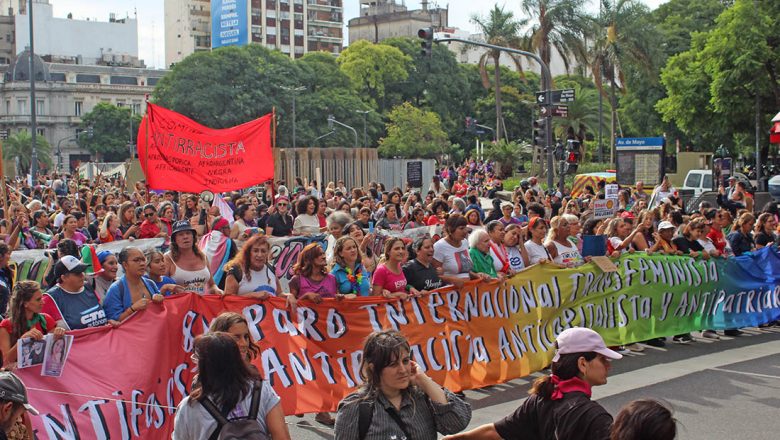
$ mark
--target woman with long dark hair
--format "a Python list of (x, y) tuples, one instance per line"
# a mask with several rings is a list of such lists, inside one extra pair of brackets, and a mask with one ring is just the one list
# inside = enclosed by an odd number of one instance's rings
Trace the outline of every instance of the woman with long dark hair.
[[(164, 297), (153, 280), (145, 277), (147, 264), (147, 258), (141, 250), (135, 247), (126, 247), (119, 253), (118, 260), (124, 270), (124, 275), (111, 285), (103, 301), (103, 306), (108, 318), (113, 320), (122, 321), (128, 318), (137, 311), (146, 309), (151, 302), (161, 303)], [(163, 286), (166, 292), (171, 291), (174, 285)]]
[(575, 327), (562, 331), (556, 339), (557, 352), (552, 360), (551, 373), (536, 380), (530, 392), (531, 396), (514, 412), (496, 423), (483, 425), (470, 431), (445, 438), (445, 440), (498, 440), (525, 437), (543, 440), (563, 439), (572, 440), (609, 440), (612, 417), (601, 405), (591, 399), (591, 387), (606, 384), (612, 359), (619, 359), (623, 356), (607, 348), (601, 336), (591, 329)]
[(56, 326), (56, 322), (50, 315), (41, 312), (42, 308), (42, 292), (39, 284), (34, 281), (25, 280), (20, 282), (14, 287), (8, 307), (8, 317), (0, 322), (0, 350), (6, 364), (17, 362), (17, 349), (16, 345), (19, 339), (31, 338), (40, 341), (46, 334), (51, 333), (59, 340), (65, 333), (64, 329)]
[[(215, 431), (224, 429), (224, 425), (211, 414), (227, 408), (225, 419), (245, 418), (251, 414), (252, 403), (258, 403), (258, 409), (254, 419), (258, 425), (251, 438), (272, 438), (276, 440), (289, 440), (290, 436), (285, 424), (279, 397), (267, 381), (262, 380), (256, 370), (251, 369), (246, 362), (246, 356), (242, 356), (239, 346), (232, 335), (221, 332), (212, 332), (199, 336), (195, 341), (193, 359), (197, 362), (198, 372), (198, 379), (192, 392), (180, 402), (177, 408), (172, 439), (177, 440), (206, 439), (214, 435)], [(213, 409), (208, 411), (207, 406)]]
[(467, 426), (471, 418), (471, 407), (452, 393), (432, 381), (410, 357), (410, 345), (402, 334), (392, 329), (370, 334), (364, 345), (360, 372), (363, 385), (359, 390), (349, 395), (340, 402), (334, 431), (336, 440), (349, 439), (382, 440), (396, 438), (404, 438), (418, 440), (436, 440), (437, 433), (448, 434), (458, 432)]
[(221, 290), (217, 287), (210, 272), (203, 252), (199, 249), (195, 240), (196, 236), (195, 230), (187, 220), (182, 220), (174, 223), (171, 239), (170, 250), (164, 256), (167, 271), (166, 275), (170, 277), (187, 291), (195, 292), (200, 295), (209, 294), (222, 294)]

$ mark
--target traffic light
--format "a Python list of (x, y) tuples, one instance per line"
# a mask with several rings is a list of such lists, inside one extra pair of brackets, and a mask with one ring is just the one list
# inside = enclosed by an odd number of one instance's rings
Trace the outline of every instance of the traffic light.
[(534, 121), (533, 126), (533, 144), (536, 146), (540, 146), (545, 147), (547, 142), (547, 118), (541, 118)]
[(478, 122), (475, 118), (471, 117), (466, 117), (465, 120), (465, 124), (466, 132), (471, 133), (477, 132), (476, 131), (476, 130)]
[(578, 140), (570, 139), (567, 142), (566, 170), (566, 174), (576, 174), (578, 168), (578, 164), (580, 160), (580, 143)]
[(422, 28), (418, 30), (418, 37), (422, 39), (421, 46), (421, 55), (425, 57), (432, 57), (432, 48), (433, 44), (434, 32), (432, 27), (428, 27), (426, 28)]

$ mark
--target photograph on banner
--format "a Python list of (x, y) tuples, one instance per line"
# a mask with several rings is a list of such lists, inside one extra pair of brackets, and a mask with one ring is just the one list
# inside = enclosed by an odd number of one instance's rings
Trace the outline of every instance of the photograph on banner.
[(74, 337), (73, 335), (66, 335), (56, 340), (53, 334), (47, 334), (44, 338), (46, 346), (41, 373), (42, 376), (61, 377)]
[(594, 214), (592, 218), (598, 219), (609, 218), (614, 216), (616, 212), (617, 206), (616, 200), (612, 199), (599, 199), (594, 202), (593, 209)]
[(18, 358), (17, 368), (20, 369), (42, 364), (44, 360), (44, 357), (46, 342), (45, 340), (38, 340), (31, 338), (25, 338), (19, 340), (17, 344), (17, 360)]

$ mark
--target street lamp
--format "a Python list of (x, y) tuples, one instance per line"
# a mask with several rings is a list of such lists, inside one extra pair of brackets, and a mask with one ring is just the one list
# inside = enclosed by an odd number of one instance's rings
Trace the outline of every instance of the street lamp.
[(363, 147), (367, 149), (367, 134), (366, 127), (367, 119), (367, 115), (371, 110), (362, 111), (360, 110), (356, 110), (355, 112), (363, 115)]
[(62, 158), (61, 143), (64, 141), (76, 139), (77, 141), (82, 134), (86, 134), (90, 138), (92, 137), (94, 132), (92, 126), (89, 126), (86, 131), (81, 131), (74, 135), (63, 138), (57, 141), (57, 159), (58, 157), (57, 166), (57, 172), (60, 173), (62, 166)]
[(353, 132), (354, 136), (354, 145), (356, 149), (358, 146), (358, 138), (357, 131), (352, 127), (336, 120), (334, 116), (332, 114), (328, 116), (328, 125), (332, 132), (333, 130), (333, 124), (336, 124), (341, 126), (347, 128)]
[(294, 93), (292, 95), (292, 148), (296, 148), (296, 99), (297, 93), (306, 89), (307, 88), (303, 86), (293, 87), (284, 86), (280, 86), (283, 90)]

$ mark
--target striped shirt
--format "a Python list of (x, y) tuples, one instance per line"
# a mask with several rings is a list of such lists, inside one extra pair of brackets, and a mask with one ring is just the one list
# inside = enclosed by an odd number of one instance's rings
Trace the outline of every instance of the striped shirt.
[[(424, 392), (416, 388), (410, 388), (403, 395), (400, 410), (397, 411), (411, 438), (405, 440), (437, 440), (437, 432), (445, 435), (457, 433), (466, 428), (471, 419), (471, 406), (444, 388), (448, 403), (443, 405), (432, 401)], [(389, 413), (396, 408), (380, 392), (373, 405), (373, 415), (365, 440), (388, 440), (393, 439), (402, 440), (406, 438), (402, 429)], [(339, 405), (335, 428), (335, 440), (359, 440), (359, 408), (364, 396), (362, 390), (345, 397)]]

